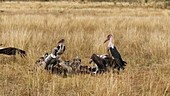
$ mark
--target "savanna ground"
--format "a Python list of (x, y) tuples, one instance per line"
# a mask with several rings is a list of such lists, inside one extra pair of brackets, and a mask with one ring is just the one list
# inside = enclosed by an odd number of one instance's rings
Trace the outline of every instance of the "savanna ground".
[[(5, 44), (2, 46), (11, 46), (23, 49), (27, 51), (27, 57), (23, 59), (18, 56), (15, 57), (0, 55), (0, 95), (3, 96), (170, 96), (170, 21), (170, 10), (164, 9), (147, 8), (137, 7), (114, 7), (114, 4), (110, 3), (91, 3), (61, 2), (46, 2), (42, 3), (38, 2), (0, 2), (0, 43)], [(88, 64), (91, 53), (105, 54), (107, 45), (103, 43), (106, 37), (109, 33), (114, 34), (115, 40), (115, 44), (119, 50), (123, 58), (128, 64), (125, 70), (117, 74), (108, 73), (106, 74), (94, 76), (88, 75), (84, 75), (68, 76), (66, 79), (60, 76), (52, 75), (46, 71), (36, 67), (35, 60), (46, 52), (51, 52), (51, 50), (61, 38), (66, 39), (66, 50), (62, 57), (65, 60), (70, 60), (78, 55), (82, 60), (83, 64)]]

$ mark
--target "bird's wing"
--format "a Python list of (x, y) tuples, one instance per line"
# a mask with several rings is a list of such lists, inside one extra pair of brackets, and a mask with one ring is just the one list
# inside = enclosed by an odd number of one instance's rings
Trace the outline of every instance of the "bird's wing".
[(115, 58), (121, 59), (121, 55), (120, 54), (116, 48), (117, 47), (111, 48), (113, 47), (110, 47), (110, 51), (111, 55)]

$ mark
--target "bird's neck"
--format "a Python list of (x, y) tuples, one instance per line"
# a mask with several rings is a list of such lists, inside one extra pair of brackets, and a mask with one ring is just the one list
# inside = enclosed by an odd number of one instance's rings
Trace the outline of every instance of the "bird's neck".
[(58, 44), (59, 46), (64, 45), (63, 43), (60, 43)]
[(109, 39), (108, 48), (114, 48), (114, 44), (112, 42), (112, 37)]

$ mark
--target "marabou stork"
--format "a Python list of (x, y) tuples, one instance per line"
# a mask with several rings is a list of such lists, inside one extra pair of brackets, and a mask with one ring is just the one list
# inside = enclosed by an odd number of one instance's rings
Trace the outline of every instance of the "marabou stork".
[(46, 67), (47, 69), (49, 65), (55, 65), (59, 58), (59, 55), (62, 55), (64, 53), (65, 49), (65, 45), (64, 44), (65, 40), (63, 39), (61, 39), (58, 43), (56, 47), (52, 49), (52, 53), (50, 54), (45, 58)]
[(52, 54), (56, 55), (55, 56), (63, 54), (65, 50), (65, 45), (64, 44), (65, 40), (63, 39), (61, 39), (58, 43), (56, 47), (52, 50)]
[(108, 40), (109, 41), (108, 46), (108, 50), (110, 54), (111, 52), (111, 54), (115, 60), (118, 66), (118, 70), (120, 70), (120, 68), (124, 70), (124, 65), (125, 67), (127, 63), (126, 62), (122, 60), (122, 58), (115, 45), (114, 44), (113, 42), (112, 44), (113, 37), (110, 33), (107, 37), (107, 38), (104, 42), (105, 44)]

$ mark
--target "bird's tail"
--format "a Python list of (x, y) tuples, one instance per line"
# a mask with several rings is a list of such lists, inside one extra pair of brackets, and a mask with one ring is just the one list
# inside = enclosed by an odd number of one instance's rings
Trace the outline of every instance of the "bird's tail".
[(127, 62), (125, 61), (123, 61), (123, 66), (126, 66)]
[(125, 64), (127, 64), (127, 62), (125, 61), (122, 62)]

